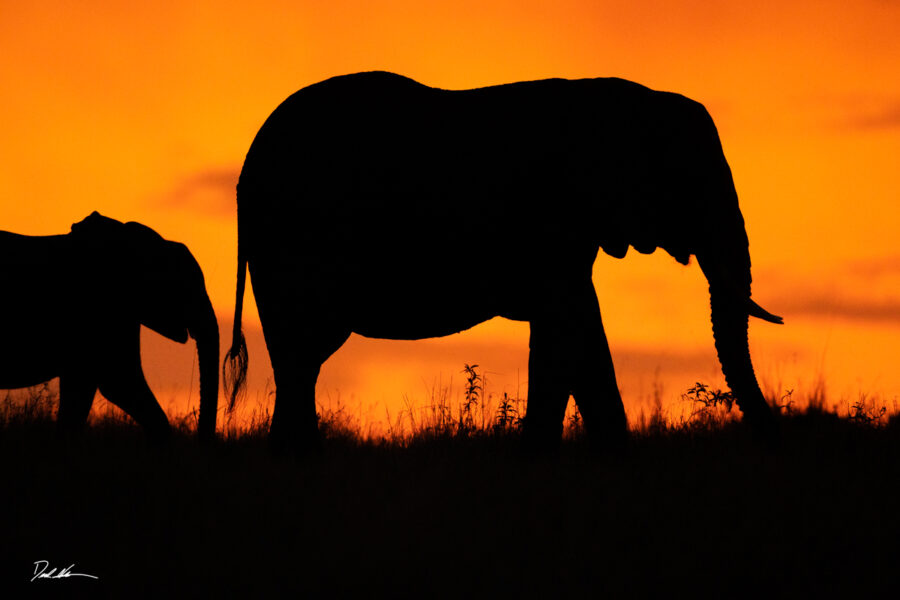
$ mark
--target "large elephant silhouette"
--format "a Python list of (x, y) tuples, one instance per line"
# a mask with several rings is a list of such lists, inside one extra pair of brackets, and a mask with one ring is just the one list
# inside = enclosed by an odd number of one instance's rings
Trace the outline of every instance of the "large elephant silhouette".
[(219, 334), (216, 318), (206, 291), (202, 270), (185, 245), (166, 240), (147, 226), (134, 222), (123, 223), (94, 212), (63, 235), (29, 236), (0, 231), (0, 273), (5, 291), (0, 296), (0, 389), (27, 387), (59, 376), (58, 426), (61, 432), (79, 430), (86, 421), (97, 390), (136, 420), (151, 437), (162, 438), (170, 432), (170, 424), (145, 380), (140, 357), (140, 328), (142, 324), (175, 342), (185, 343), (189, 336), (196, 340), (200, 375), (200, 411), (198, 429), (201, 438), (214, 438), (218, 394)]
[(592, 266), (600, 249), (620, 259), (631, 246), (643, 254), (662, 248), (684, 265), (694, 254), (709, 283), (715, 343), (723, 371), (745, 417), (760, 431), (774, 432), (774, 418), (758, 386), (748, 348), (748, 315), (782, 322), (752, 301), (748, 240), (733, 181), (714, 123), (703, 105), (677, 94), (655, 91), (622, 79), (544, 80), (457, 91), (435, 89), (393, 73), (373, 72), (337, 77), (306, 87), (287, 98), (265, 121), (247, 153), (238, 184), (238, 271), (233, 342), (224, 366), (232, 403), (245, 378), (247, 355), (240, 326), (247, 265), (278, 389), (270, 431), (273, 442), (304, 445), (317, 439), (314, 391), (321, 364), (354, 332), (375, 338), (418, 339), (456, 333), (496, 316), (530, 322), (530, 349), (525, 439), (539, 445), (559, 443), (567, 398), (573, 394), (590, 436), (602, 444), (620, 445), (627, 437), (626, 419), (592, 281)]

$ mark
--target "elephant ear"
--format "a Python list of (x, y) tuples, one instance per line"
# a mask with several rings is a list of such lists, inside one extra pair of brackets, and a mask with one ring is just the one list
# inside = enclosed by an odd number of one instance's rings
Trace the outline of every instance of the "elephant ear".
[(682, 264), (688, 265), (691, 256), (706, 247), (711, 236), (718, 235), (715, 230), (726, 225), (718, 213), (729, 215), (738, 212), (730, 205), (735, 195), (733, 185), (713, 120), (703, 105), (677, 94), (654, 92), (652, 105), (641, 110), (642, 125), (638, 135), (626, 139), (619, 153), (611, 158), (614, 170), (628, 175), (614, 196), (622, 199), (606, 207), (606, 232), (600, 243), (605, 252), (617, 258), (623, 256), (629, 246), (641, 253), (650, 254), (660, 247)]
[(86, 274), (84, 282), (96, 288), (98, 296), (103, 301), (107, 312), (113, 312), (127, 321), (137, 321), (161, 335), (180, 343), (188, 341), (188, 330), (181, 281), (186, 278), (183, 253), (191, 254), (185, 249), (180, 253), (178, 247), (183, 245), (167, 241), (151, 228), (136, 222), (124, 223), (104, 216), (95, 211), (83, 220), (72, 225), (71, 234), (75, 251), (78, 255), (78, 263)]
[(139, 322), (159, 334), (178, 343), (185, 343), (189, 336), (189, 315), (192, 309), (188, 304), (191, 297), (188, 290), (190, 281), (195, 280), (194, 269), (199, 267), (187, 248), (182, 244), (166, 240), (149, 227), (135, 222), (125, 223), (128, 232), (130, 253), (132, 260), (127, 278), (130, 283), (132, 297)]

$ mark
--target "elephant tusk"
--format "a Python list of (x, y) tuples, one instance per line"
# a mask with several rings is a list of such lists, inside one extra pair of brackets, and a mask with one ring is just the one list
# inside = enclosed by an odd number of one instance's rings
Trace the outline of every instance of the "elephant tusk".
[(768, 312), (750, 298), (747, 299), (748, 307), (748, 311), (749, 315), (776, 324), (783, 324), (783, 318)]
[(725, 289), (737, 299), (743, 298), (746, 303), (747, 312), (749, 316), (753, 316), (762, 320), (776, 324), (783, 324), (783, 318), (767, 311), (750, 298), (740, 291), (728, 272), (722, 266), (718, 261), (713, 261), (701, 260), (698, 255), (698, 262), (709, 280), (711, 274), (724, 285)]

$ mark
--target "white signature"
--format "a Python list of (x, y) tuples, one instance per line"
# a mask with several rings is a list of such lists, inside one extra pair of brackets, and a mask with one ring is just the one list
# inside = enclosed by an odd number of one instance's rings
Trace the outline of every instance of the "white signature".
[(34, 575), (31, 580), (32, 582), (38, 579), (58, 579), (72, 577), (86, 577), (94, 579), (100, 579), (92, 575), (81, 573), (76, 573), (71, 571), (74, 567), (74, 563), (67, 567), (60, 570), (49, 568), (49, 561), (43, 560), (39, 560), (34, 562), (35, 567), (34, 571)]

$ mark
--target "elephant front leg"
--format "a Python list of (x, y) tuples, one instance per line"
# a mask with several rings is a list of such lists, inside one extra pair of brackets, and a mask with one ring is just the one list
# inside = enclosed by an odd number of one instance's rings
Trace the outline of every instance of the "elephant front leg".
[(136, 376), (127, 377), (117, 376), (111, 377), (102, 382), (99, 388), (104, 397), (121, 408), (139, 424), (150, 438), (157, 441), (167, 439), (172, 431), (166, 415), (159, 405), (157, 400), (145, 380), (142, 371)]
[(606, 448), (621, 448), (627, 440), (627, 423), (622, 402), (593, 284), (589, 281), (578, 288), (563, 294), (544, 311), (531, 321), (528, 398), (527, 414), (523, 432), (527, 443), (532, 447), (545, 448), (556, 446), (561, 438), (566, 405), (570, 394), (574, 396), (588, 434), (592, 442)]
[(59, 408), (57, 418), (57, 427), (60, 435), (65, 436), (80, 432), (84, 427), (89, 415), (97, 389), (97, 386), (93, 379), (77, 374), (65, 374), (60, 377)]
[(124, 327), (105, 341), (105, 351), (99, 360), (100, 366), (99, 391), (106, 399), (120, 407), (141, 426), (149, 438), (155, 441), (165, 440), (170, 436), (171, 429), (168, 419), (147, 383), (142, 369), (140, 353), (140, 325), (134, 322), (133, 326)]
[(117, 405), (136, 421), (151, 439), (158, 441), (168, 438), (171, 432), (169, 421), (145, 379), (141, 364), (140, 353), (140, 325), (110, 341), (103, 361), (99, 389), (100, 393), (111, 402)]
[(589, 293), (585, 292), (585, 300), (581, 305), (580, 320), (582, 324), (572, 342), (573, 379), (572, 392), (592, 446), (604, 450), (620, 451), (626, 446), (628, 437), (627, 419), (617, 382), (614, 367), (595, 292), (592, 284)]

